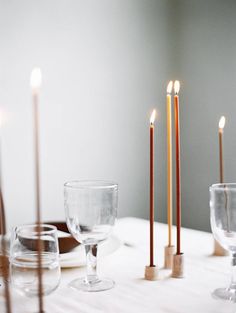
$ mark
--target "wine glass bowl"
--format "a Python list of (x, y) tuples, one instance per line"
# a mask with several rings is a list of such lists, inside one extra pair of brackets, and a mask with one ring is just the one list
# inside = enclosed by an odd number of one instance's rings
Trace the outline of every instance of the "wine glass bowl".
[(232, 271), (231, 282), (227, 288), (217, 288), (213, 293), (213, 297), (222, 299), (229, 300), (236, 302), (236, 184), (232, 183), (224, 183), (222, 184), (215, 184), (210, 187), (210, 217), (212, 232), (215, 238), (225, 250), (229, 251), (231, 258)]
[(108, 238), (115, 223), (117, 214), (118, 198), (118, 186), (116, 183), (104, 181), (96, 181), (73, 181), (65, 183), (64, 188), (65, 208), (67, 225), (69, 230), (76, 240), (85, 246), (87, 265), (87, 277), (74, 280), (70, 285), (73, 288), (84, 291), (100, 291), (109, 289), (114, 286), (114, 282), (109, 279), (99, 279), (96, 272), (97, 258), (97, 245)]
[[(25, 226), (16, 227), (12, 232), (10, 254), (10, 273), (12, 285), (21, 293), (29, 297), (38, 296), (38, 255), (37, 244), (39, 239), (38, 226), (36, 225), (23, 225)], [(59, 253), (57, 233), (56, 227), (44, 224), (45, 225), (40, 225), (40, 235), (41, 257), (42, 281), (42, 289), (43, 295), (49, 295), (57, 288), (60, 282), (61, 271), (59, 261)]]

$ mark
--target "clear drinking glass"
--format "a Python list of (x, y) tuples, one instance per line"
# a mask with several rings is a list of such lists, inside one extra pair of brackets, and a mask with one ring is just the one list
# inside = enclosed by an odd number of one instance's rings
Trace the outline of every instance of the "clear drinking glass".
[[(38, 240), (38, 229), (37, 225), (25, 225), (13, 229), (11, 238), (10, 257), (10, 276), (12, 285), (22, 293), (29, 297), (38, 296), (38, 258), (37, 254)], [(40, 227), (41, 260), (42, 268), (42, 283), (43, 295), (48, 295), (54, 291), (58, 286), (60, 282), (61, 273), (59, 261), (59, 253), (57, 233), (57, 227), (50, 225), (42, 224)]]
[(66, 217), (68, 228), (76, 240), (84, 245), (86, 253), (87, 265), (87, 274), (85, 278), (80, 278), (75, 280), (70, 283), (71, 287), (79, 290), (92, 292), (106, 290), (111, 288), (114, 286), (114, 282), (109, 279), (102, 279), (98, 278), (96, 269), (97, 265), (97, 248), (98, 244), (107, 239), (114, 225), (117, 214), (118, 198), (118, 185), (115, 183), (104, 181), (73, 181), (65, 183), (64, 187), (65, 207)]
[(231, 282), (227, 288), (218, 288), (213, 292), (213, 296), (217, 298), (229, 300), (236, 302), (236, 183), (226, 183), (224, 184), (215, 184), (210, 187), (210, 212), (211, 226), (213, 234), (215, 238), (224, 248), (230, 252), (231, 258), (232, 271), (231, 278)]

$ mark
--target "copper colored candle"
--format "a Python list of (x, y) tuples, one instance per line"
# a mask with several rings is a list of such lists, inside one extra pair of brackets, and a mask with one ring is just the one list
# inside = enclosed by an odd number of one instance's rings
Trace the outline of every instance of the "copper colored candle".
[(6, 233), (6, 225), (5, 212), (3, 199), (1, 186), (0, 188), (0, 235), (5, 235)]
[(3, 198), (2, 191), (2, 169), (1, 148), (1, 136), (0, 139), (0, 235), (5, 235), (6, 233), (6, 224), (5, 211)]
[(9, 263), (8, 259), (6, 255), (6, 240), (5, 236), (6, 232), (5, 233), (6, 228), (5, 221), (5, 217), (1, 214), (4, 214), (4, 203), (1, 190), (0, 191), (0, 224), (2, 230), (5, 232), (1, 233), (2, 237), (1, 243), (2, 247), (1, 265), (3, 274), (4, 286), (4, 293), (5, 299), (6, 311), (7, 313), (11, 313), (12, 312), (11, 303), (11, 297), (9, 287)]
[(222, 116), (219, 122), (219, 156), (220, 172), (220, 183), (223, 183), (224, 181), (224, 176), (223, 159), (223, 134), (225, 123), (225, 118), (226, 117)]
[(168, 231), (168, 246), (171, 247), (172, 245), (172, 118), (171, 99), (171, 95), (173, 83), (174, 82), (170, 81), (167, 87), (166, 105), (167, 117), (167, 209)]
[(151, 116), (150, 121), (150, 266), (153, 267), (154, 265), (154, 122), (156, 113), (155, 110), (154, 110)]
[(174, 86), (175, 94), (174, 99), (175, 119), (175, 131), (176, 151), (176, 210), (177, 242), (177, 255), (182, 253), (181, 252), (181, 178), (180, 157), (180, 133), (179, 112), (179, 97), (178, 95), (180, 87), (179, 81), (175, 81)]
[[(0, 267), (2, 267), (2, 271), (4, 284), (4, 291), (5, 301), (6, 313), (11, 313), (12, 311), (11, 300), (11, 296), (9, 288), (9, 263), (8, 258), (6, 254), (6, 223), (5, 212), (4, 201), (2, 191), (2, 174), (1, 161), (1, 157), (0, 160), (0, 234), (2, 237), (1, 241), (2, 249), (2, 254), (0, 257), (1, 258), (0, 263)], [(1, 156), (1, 140), (0, 142), (0, 158)]]

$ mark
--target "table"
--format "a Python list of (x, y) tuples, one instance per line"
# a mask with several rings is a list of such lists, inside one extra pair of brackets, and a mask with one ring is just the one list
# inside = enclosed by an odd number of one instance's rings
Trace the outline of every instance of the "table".
[[(148, 313), (217, 313), (236, 312), (236, 304), (213, 299), (210, 294), (214, 288), (225, 286), (229, 283), (229, 257), (212, 257), (213, 245), (213, 239), (211, 234), (204, 232), (188, 229), (182, 229), (183, 251), (185, 255), (186, 271), (186, 277), (182, 279), (169, 278), (170, 272), (162, 269), (164, 256), (164, 247), (167, 241), (167, 225), (155, 222), (155, 255), (160, 271), (160, 280), (154, 282), (144, 280), (144, 269), (148, 262), (149, 224), (146, 220), (134, 218), (123, 218), (118, 220), (117, 224), (114, 229), (114, 233), (122, 240), (123, 244), (118, 250), (100, 260), (98, 264), (98, 271), (101, 275), (113, 278), (116, 283), (115, 289), (97, 293), (82, 293), (69, 289), (67, 285), (71, 280), (84, 274), (85, 268), (66, 269), (62, 271), (62, 280), (58, 289), (51, 295), (45, 298), (45, 307), (48, 313)], [(22, 313), (35, 312), (36, 300), (26, 298), (14, 292), (14, 313)], [(0, 303), (0, 313), (4, 312), (2, 297)]]

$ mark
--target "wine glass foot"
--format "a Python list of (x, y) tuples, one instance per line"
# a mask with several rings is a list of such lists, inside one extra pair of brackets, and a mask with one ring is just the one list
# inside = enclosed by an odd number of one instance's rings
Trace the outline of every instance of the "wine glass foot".
[(72, 289), (84, 292), (96, 292), (103, 291), (111, 289), (115, 286), (115, 282), (112, 280), (107, 278), (99, 279), (96, 282), (92, 283), (87, 283), (85, 279), (86, 278), (78, 278), (80, 279), (76, 279), (69, 283), (69, 287), (73, 288)]
[(236, 302), (236, 291), (235, 289), (223, 288), (219, 288), (215, 290), (214, 291), (212, 294), (213, 298), (218, 299), (224, 300), (228, 300), (234, 302)]

